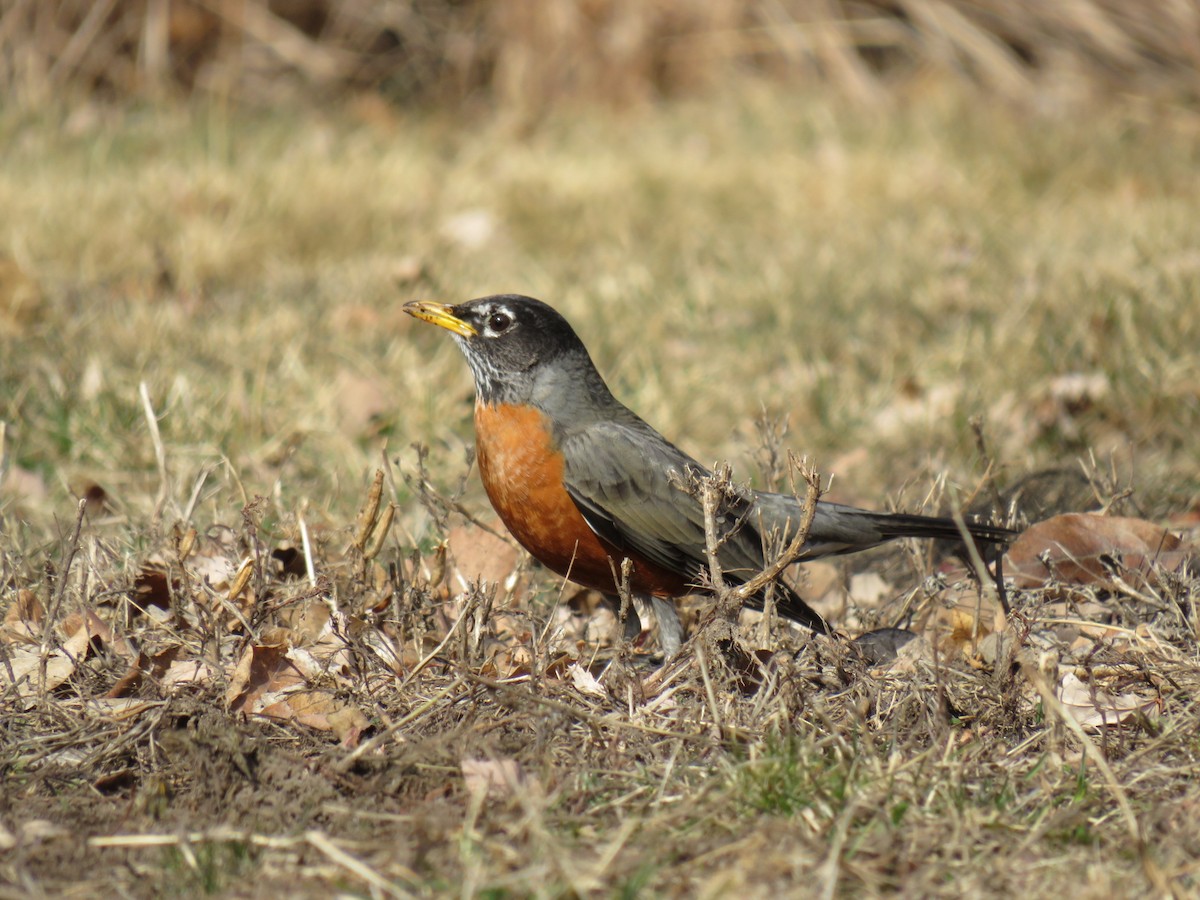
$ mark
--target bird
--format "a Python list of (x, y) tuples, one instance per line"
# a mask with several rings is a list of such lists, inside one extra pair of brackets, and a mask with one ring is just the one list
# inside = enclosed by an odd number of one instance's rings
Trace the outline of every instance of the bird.
[[(681, 486), (712, 475), (711, 470), (677, 447), (613, 395), (577, 333), (558, 311), (540, 300), (516, 294), (499, 294), (452, 305), (420, 299), (404, 304), (406, 314), (449, 331), (465, 357), (474, 381), (475, 460), (486, 494), (504, 526), (533, 557), (565, 579), (615, 597), (623, 561), (629, 560), (628, 586), (633, 596), (650, 604), (658, 623), (660, 646), (667, 658), (677, 654), (685, 635), (673, 601), (709, 586), (705, 516), (700, 495)], [(717, 560), (726, 583), (743, 584), (767, 566), (764, 537), (795, 533), (803, 519), (804, 502), (793, 495), (745, 489), (723, 504)], [(962, 539), (959, 525), (951, 518), (875, 512), (819, 499), (799, 561), (861, 551), (899, 538)], [(815, 632), (832, 633), (830, 625), (781, 579), (776, 584), (776, 612)], [(994, 524), (968, 521), (966, 528), (979, 543), (1005, 545), (1015, 533)], [(762, 609), (763, 591), (748, 601)]]

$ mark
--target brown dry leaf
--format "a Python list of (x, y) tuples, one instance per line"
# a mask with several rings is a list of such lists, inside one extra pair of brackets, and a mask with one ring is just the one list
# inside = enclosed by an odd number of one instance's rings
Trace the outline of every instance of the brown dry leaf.
[(239, 570), (239, 563), (231, 559), (216, 546), (209, 543), (189, 557), (187, 564), (190, 571), (196, 578), (216, 591), (228, 592)]
[[(334, 732), (342, 742), (357, 742), (357, 736), (370, 724), (365, 715), (358, 709), (338, 699), (332, 692), (321, 690), (300, 690), (288, 693), (254, 711), (258, 715), (293, 721), (317, 730)], [(277, 697), (278, 692), (264, 697)]]
[(493, 798), (507, 796), (518, 790), (532, 786), (531, 781), (526, 778), (518, 761), (510, 758), (502, 759), (463, 759), (460, 763), (466, 789), (472, 794), (485, 794)]
[(0, 665), (0, 686), (13, 686), (18, 696), (27, 698), (57, 688), (73, 674), (78, 663), (88, 651), (92, 635), (86, 624), (82, 624), (69, 639), (56, 650), (50, 652), (46, 658), (44, 683), (41, 677), (41, 648), (33, 646), (18, 646), (9, 652), (7, 665)]
[[(161, 650), (148, 658), (142, 656), (134, 667), (121, 681), (131, 680), (135, 685), (147, 674), (158, 682), (159, 686), (169, 694), (175, 694), (181, 686), (193, 684), (208, 684), (213, 680), (214, 670), (211, 664), (198, 658), (179, 658), (185, 648), (181, 645), (176, 644)], [(122, 696), (116, 687), (108, 693), (110, 697)]]
[(325, 717), (331, 730), (339, 739), (342, 745), (348, 747), (357, 746), (362, 733), (370, 724), (369, 718), (358, 708), (345, 703), (327, 713)]
[(64, 639), (77, 633), (81, 628), (87, 631), (90, 640), (96, 640), (133, 664), (138, 657), (131, 644), (124, 638), (117, 638), (108, 624), (90, 609), (86, 609), (81, 613), (71, 613), (56, 626), (56, 630)]
[(105, 695), (106, 698), (119, 698), (127, 696), (138, 688), (142, 682), (149, 659), (142, 653), (130, 666), (123, 676), (109, 690)]
[[(293, 659), (300, 652), (308, 654), (311, 660), (312, 672), (332, 673), (341, 675), (349, 672), (352, 664), (352, 655), (348, 640), (349, 635), (364, 637), (366, 633), (375, 630), (364, 626), (362, 620), (338, 611), (331, 611), (326, 605), (326, 614), (320, 627), (312, 637), (304, 635), (303, 647), (292, 652)], [(311, 627), (321, 618), (317, 614), (304, 622)]]
[[(466, 590), (471, 583), (485, 582), (489, 585), (499, 585), (502, 591), (510, 594), (518, 588), (515, 577), (521, 555), (513, 544), (475, 525), (453, 527), (447, 536), (448, 555), (452, 561), (450, 585), (453, 590)], [(490, 524), (498, 530), (503, 528), (497, 520)]]
[(40, 641), (45, 614), (44, 607), (34, 592), (21, 588), (17, 593), (17, 598), (5, 614), (3, 625), (0, 629), (0, 640), (5, 643), (20, 642), (27, 643)]
[(264, 643), (247, 647), (231, 676), (225, 699), (231, 710), (251, 712), (264, 694), (269, 691), (278, 691), (304, 683), (304, 677), (287, 657), (290, 646), (286, 641), (282, 643), (266, 643), (268, 636), (264, 634)]
[(201, 660), (188, 659), (186, 660), (173, 660), (167, 667), (160, 679), (162, 686), (170, 693), (176, 693), (179, 688), (188, 685), (204, 685), (209, 683), (213, 680), (214, 670), (210, 664)]
[(489, 658), (488, 664), (497, 678), (502, 680), (521, 676), (530, 672), (534, 662), (533, 654), (526, 642), (506, 645)]
[(1005, 556), (1005, 572), (1012, 577), (1018, 589), (1042, 587), (1054, 581), (1085, 585), (1095, 584), (1114, 587), (1108, 563), (1115, 562), (1123, 568), (1122, 577), (1137, 588), (1152, 579), (1152, 566), (1157, 563), (1175, 567), (1183, 564), (1186, 554), (1180, 552), (1181, 542), (1172, 534), (1156, 524), (1141, 519), (1073, 513), (1053, 517), (1032, 526), (1019, 536)]
[(353, 743), (368, 724), (366, 717), (357, 709), (340, 700), (330, 691), (309, 689), (309, 676), (319, 675), (326, 668), (318, 663), (308, 651), (298, 650), (293, 646), (295, 635), (284, 629), (275, 629), (263, 635), (264, 643), (246, 648), (231, 678), (226, 700), (231, 710), (250, 715), (259, 715), (294, 721), (317, 730), (332, 731), (344, 742)]
[(580, 693), (601, 698), (608, 698), (608, 692), (602, 684), (584, 667), (574, 662), (567, 669), (574, 686)]
[(1005, 628), (1005, 616), (1001, 607), (990, 594), (981, 594), (978, 586), (964, 581), (949, 586), (938, 595), (937, 603), (932, 614), (920, 630), (936, 645), (940, 653), (949, 656), (961, 653), (969, 656), (977, 653), (982, 642), (987, 636)]
[(1069, 671), (1061, 678), (1058, 688), (1058, 696), (1068, 713), (1084, 728), (1098, 730), (1103, 727), (1118, 725), (1137, 715), (1148, 715), (1157, 709), (1159, 702), (1157, 696), (1146, 697), (1130, 692), (1114, 695), (1078, 678), (1074, 672)]
[(163, 701), (127, 697), (88, 698), (84, 703), (84, 709), (94, 715), (115, 721), (123, 721), (135, 718), (148, 709), (162, 705)]
[(111, 498), (105, 488), (94, 481), (89, 479), (75, 486), (74, 491), (76, 496), (87, 501), (87, 511), (89, 516), (96, 516), (102, 514), (109, 507)]
[(180, 586), (176, 581), (173, 585), (168, 579), (168, 574), (161, 566), (152, 563), (145, 566), (135, 580), (132, 601), (135, 608), (145, 611), (152, 607), (163, 610), (169, 610), (173, 589), (178, 590)]
[(26, 327), (36, 322), (43, 314), (43, 297), (40, 287), (35, 279), (23, 270), (16, 261), (6, 256), (0, 256), (0, 335), (18, 336), (23, 333)]

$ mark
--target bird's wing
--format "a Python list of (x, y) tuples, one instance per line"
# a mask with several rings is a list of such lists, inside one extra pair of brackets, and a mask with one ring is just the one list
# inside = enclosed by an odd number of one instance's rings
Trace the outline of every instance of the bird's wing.
[[(630, 551), (668, 570), (693, 579), (707, 564), (704, 520), (701, 502), (680, 486), (689, 473), (704, 475), (708, 471), (643, 423), (602, 422), (563, 438), (563, 449), (567, 462), (564, 474), (565, 488), (594, 532), (618, 550)], [(728, 535), (718, 554), (723, 568), (736, 580), (746, 579), (763, 567), (761, 538), (745, 520), (735, 529), (741, 511), (734, 507), (718, 518), (718, 530)]]

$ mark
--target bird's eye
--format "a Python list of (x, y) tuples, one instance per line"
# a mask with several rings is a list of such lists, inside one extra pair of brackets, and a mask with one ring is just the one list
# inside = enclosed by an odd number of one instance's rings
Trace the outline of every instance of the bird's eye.
[(505, 311), (496, 311), (491, 314), (488, 319), (488, 329), (495, 334), (501, 333), (508, 329), (511, 325), (513, 320), (512, 315)]

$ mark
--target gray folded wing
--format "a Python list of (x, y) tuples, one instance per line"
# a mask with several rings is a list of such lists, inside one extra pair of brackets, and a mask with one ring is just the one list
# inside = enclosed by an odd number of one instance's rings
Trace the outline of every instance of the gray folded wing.
[[(688, 475), (706, 475), (708, 470), (640, 423), (601, 422), (563, 439), (567, 463), (564, 475), (566, 489), (593, 531), (617, 550), (632, 553), (688, 578), (697, 578), (707, 566), (704, 519), (701, 501), (681, 487)], [(723, 568), (734, 581), (746, 580), (763, 567), (762, 542), (750, 519), (744, 516), (750, 501), (745, 500), (722, 511), (718, 519), (718, 534), (727, 537), (717, 554)]]

